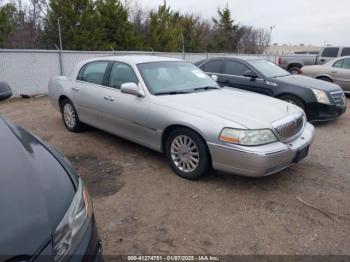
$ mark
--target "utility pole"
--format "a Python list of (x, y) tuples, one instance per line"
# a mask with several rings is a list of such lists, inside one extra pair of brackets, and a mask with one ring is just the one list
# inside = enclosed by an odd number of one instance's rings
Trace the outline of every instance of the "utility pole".
[(60, 75), (64, 75), (63, 65), (62, 52), (63, 48), (62, 45), (61, 28), (60, 24), (60, 20), (58, 17), (57, 23), (58, 21), (58, 26), (59, 42), (59, 46), (60, 44), (58, 52), (59, 60), (60, 71)]
[(58, 23), (58, 30), (59, 38), (60, 50), (63, 50), (62, 43), (61, 28), (60, 23), (60, 19), (59, 17), (57, 21)]
[(272, 34), (273, 29), (277, 26), (274, 25), (272, 26), (270, 26), (270, 31), (268, 39), (266, 46), (265, 52), (267, 53), (267, 50), (269, 46)]
[(181, 33), (182, 47), (183, 56), (183, 60), (185, 60), (185, 46), (184, 41), (183, 30)]

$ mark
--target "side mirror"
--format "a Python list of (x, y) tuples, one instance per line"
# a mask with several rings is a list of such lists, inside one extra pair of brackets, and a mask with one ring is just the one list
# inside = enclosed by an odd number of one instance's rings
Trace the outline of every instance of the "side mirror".
[(249, 78), (254, 79), (258, 78), (258, 75), (251, 70), (246, 70), (248, 71), (245, 71), (243, 76), (246, 77), (251, 77)]
[(211, 78), (215, 81), (217, 82), (218, 80), (218, 76), (216, 75), (211, 75)]
[(121, 85), (121, 92), (127, 94), (128, 94), (140, 97), (144, 97), (144, 93), (143, 92), (138, 86), (136, 83), (131, 82), (129, 83), (125, 83)]
[(1, 101), (5, 100), (9, 98), (13, 95), (12, 91), (10, 87), (7, 83), (3, 82), (0, 82), (0, 101)]

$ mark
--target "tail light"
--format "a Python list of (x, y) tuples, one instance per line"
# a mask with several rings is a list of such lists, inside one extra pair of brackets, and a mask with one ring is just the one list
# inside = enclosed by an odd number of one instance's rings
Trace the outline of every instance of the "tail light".
[(281, 65), (282, 63), (282, 57), (279, 57), (278, 60), (278, 65)]

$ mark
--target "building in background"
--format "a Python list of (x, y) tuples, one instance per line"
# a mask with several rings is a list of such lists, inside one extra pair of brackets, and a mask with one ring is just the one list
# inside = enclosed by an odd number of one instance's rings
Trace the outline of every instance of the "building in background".
[(307, 45), (303, 44), (295, 45), (282, 44), (274, 43), (273, 45), (268, 47), (267, 52), (270, 55), (283, 55), (299, 53), (300, 54), (317, 54), (320, 50), (323, 47), (319, 46)]

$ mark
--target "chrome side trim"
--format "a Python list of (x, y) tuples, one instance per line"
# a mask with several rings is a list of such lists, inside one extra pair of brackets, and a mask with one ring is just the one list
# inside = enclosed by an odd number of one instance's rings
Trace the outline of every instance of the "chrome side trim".
[(247, 150), (233, 146), (228, 146), (207, 141), (207, 144), (210, 145), (219, 147), (224, 148), (230, 150), (236, 151), (248, 154), (256, 155), (260, 155), (265, 156), (272, 155), (288, 151), (289, 150), (288, 148), (284, 149), (274, 150), (275, 151), (259, 152), (255, 152), (248, 150)]

